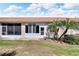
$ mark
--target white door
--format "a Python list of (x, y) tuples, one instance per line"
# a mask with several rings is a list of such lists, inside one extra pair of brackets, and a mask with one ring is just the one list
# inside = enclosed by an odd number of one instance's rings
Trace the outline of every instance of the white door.
[(44, 27), (40, 27), (40, 34), (43, 35), (44, 35)]

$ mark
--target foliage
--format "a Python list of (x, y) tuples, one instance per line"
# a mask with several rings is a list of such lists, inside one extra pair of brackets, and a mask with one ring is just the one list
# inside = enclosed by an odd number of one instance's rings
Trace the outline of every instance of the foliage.
[(71, 35), (69, 36), (67, 35), (63, 38), (65, 39), (64, 42), (71, 44), (75, 45), (73, 44), (78, 45), (79, 45), (79, 37)]
[(67, 21), (63, 20), (65, 21), (58, 21), (52, 22), (48, 24), (50, 28), (51, 27), (53, 27), (57, 26), (55, 27), (60, 26), (58, 27), (65, 26), (70, 26), (68, 27), (78, 26), (79, 24), (79, 22), (71, 21)]
[[(53, 29), (55, 34), (54, 35), (54, 40), (56, 37), (57, 40), (62, 41), (61, 38), (62, 40), (62, 38), (67, 32), (69, 28), (76, 27), (79, 25), (79, 22), (74, 21), (70, 21), (68, 17), (66, 20), (60, 21), (55, 21), (51, 23), (48, 24), (50, 29), (51, 28), (53, 27), (55, 29)], [(64, 31), (59, 38), (58, 35), (59, 28), (56, 27), (65, 27), (67, 29), (64, 29)]]

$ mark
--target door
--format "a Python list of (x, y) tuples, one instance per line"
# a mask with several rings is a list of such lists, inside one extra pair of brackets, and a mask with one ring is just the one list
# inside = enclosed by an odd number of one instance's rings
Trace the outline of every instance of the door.
[(40, 34), (43, 35), (44, 35), (44, 27), (40, 27)]
[(25, 35), (29, 38), (36, 38), (40, 35), (39, 32), (39, 25), (35, 24), (27, 24), (29, 25), (25, 25)]

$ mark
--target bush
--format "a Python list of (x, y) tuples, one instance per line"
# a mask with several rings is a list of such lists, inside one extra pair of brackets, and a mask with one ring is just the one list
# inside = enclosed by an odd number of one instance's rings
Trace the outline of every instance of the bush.
[(79, 45), (79, 37), (77, 36), (69, 35), (67, 35), (63, 38), (65, 39), (64, 42), (75, 45)]

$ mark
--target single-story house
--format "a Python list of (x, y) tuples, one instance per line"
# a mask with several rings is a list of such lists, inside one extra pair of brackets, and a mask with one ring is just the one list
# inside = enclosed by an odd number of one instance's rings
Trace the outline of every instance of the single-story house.
[[(31, 39), (36, 38), (44, 38), (46, 35), (48, 24), (48, 23), (56, 21), (65, 20), (66, 20), (66, 18), (62, 18), (48, 17), (0, 17), (0, 37), (3, 38), (33, 38)], [(76, 20), (74, 21), (79, 21), (79, 18), (68, 18), (73, 21)]]

